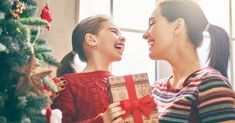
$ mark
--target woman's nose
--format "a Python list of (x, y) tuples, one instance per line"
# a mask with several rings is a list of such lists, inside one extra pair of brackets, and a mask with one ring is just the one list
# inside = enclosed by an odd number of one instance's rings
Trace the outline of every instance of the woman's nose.
[(145, 39), (147, 39), (149, 37), (149, 33), (147, 31), (145, 32), (144, 33), (142, 37)]
[(119, 36), (119, 40), (123, 42), (127, 41), (126, 40), (126, 38), (122, 36)]

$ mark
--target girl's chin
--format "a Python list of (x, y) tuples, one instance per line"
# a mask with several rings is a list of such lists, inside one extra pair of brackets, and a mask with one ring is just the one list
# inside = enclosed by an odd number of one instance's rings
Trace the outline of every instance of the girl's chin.
[(155, 60), (157, 59), (155, 55), (151, 53), (149, 53), (149, 55), (150, 59)]
[(122, 55), (118, 56), (117, 56), (114, 61), (120, 61), (122, 59)]

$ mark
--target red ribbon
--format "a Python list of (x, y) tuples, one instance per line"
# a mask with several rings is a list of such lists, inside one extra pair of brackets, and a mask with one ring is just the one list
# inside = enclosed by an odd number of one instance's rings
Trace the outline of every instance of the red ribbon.
[(50, 107), (49, 107), (47, 108), (46, 109), (46, 123), (50, 123), (50, 119), (52, 112)]
[(155, 103), (153, 99), (148, 95), (146, 96), (145, 96), (138, 100), (125, 100), (121, 101), (121, 105), (122, 109), (123, 109), (127, 112), (126, 113), (124, 116), (123, 114), (123, 118), (125, 118), (135, 110), (139, 110), (148, 118), (150, 116), (151, 112), (155, 105)]
[(128, 117), (129, 114), (133, 114), (134, 122), (137, 123), (143, 123), (142, 116), (142, 114), (146, 116), (148, 118), (150, 115), (152, 110), (156, 104), (155, 103), (153, 99), (148, 95), (143, 97), (139, 99), (137, 99), (137, 98), (132, 76), (129, 75), (124, 77), (126, 81), (126, 85), (129, 97), (129, 98), (130, 99), (121, 101), (121, 106), (126, 112), (127, 113), (123, 115), (123, 119), (124, 118)]

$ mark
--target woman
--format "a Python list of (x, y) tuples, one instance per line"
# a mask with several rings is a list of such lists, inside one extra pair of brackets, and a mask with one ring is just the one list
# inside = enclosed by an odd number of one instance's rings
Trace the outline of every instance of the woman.
[[(147, 41), (149, 45), (149, 57), (154, 60), (166, 60), (171, 66), (173, 74), (168, 78), (159, 80), (154, 83), (152, 87), (153, 88), (152, 93), (157, 105), (159, 122), (176, 122), (180, 123), (193, 122), (213, 123), (217, 122), (230, 123), (235, 122), (235, 94), (227, 78), (227, 71), (230, 45), (228, 36), (224, 29), (215, 25), (210, 24), (201, 9), (196, 3), (189, 0), (166, 0), (159, 3), (157, 8), (153, 11), (152, 15), (149, 19), (149, 27), (143, 36)], [(208, 57), (209, 63), (209, 67), (202, 67), (196, 48), (197, 48), (202, 44), (204, 31), (208, 31), (211, 39), (209, 55)], [(121, 120), (120, 115), (124, 114), (124, 113), (119, 106), (119, 102), (115, 104), (111, 104), (105, 114), (114, 122), (120, 122)]]
[[(68, 68), (70, 69), (75, 67), (68, 65), (73, 58), (77, 53), (80, 59), (80, 60), (87, 63), (85, 68), (81, 72), (77, 73), (66, 74), (61, 76), (69, 82), (66, 87), (53, 102), (52, 108), (57, 108), (61, 110), (63, 115), (62, 119), (63, 123), (86, 123), (90, 122), (101, 123), (103, 122), (102, 113), (106, 110), (109, 103), (108, 100), (106, 86), (106, 82), (108, 78), (111, 74), (109, 71), (109, 67), (112, 62), (121, 60), (124, 48), (125, 38), (121, 35), (120, 31), (112, 22), (108, 17), (97, 15), (99, 16), (95, 16), (89, 17), (81, 21), (74, 30), (72, 36), (72, 51), (68, 54), (65, 57), (61, 67), (57, 73), (57, 75), (61, 75), (68, 70), (67, 66), (72, 68)], [(67, 65), (65, 68), (64, 65)]]

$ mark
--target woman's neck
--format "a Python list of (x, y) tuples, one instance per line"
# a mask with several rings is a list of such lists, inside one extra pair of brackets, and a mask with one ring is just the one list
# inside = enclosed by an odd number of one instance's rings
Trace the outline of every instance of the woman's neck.
[(173, 73), (173, 76), (170, 81), (172, 88), (173, 88), (177, 89), (182, 88), (184, 82), (188, 77), (190, 75), (194, 72), (200, 69), (201, 69), (201, 67), (200, 60), (196, 51), (197, 50), (188, 50), (190, 51), (185, 51), (180, 54), (181, 55), (176, 56), (178, 55), (175, 56), (179, 58), (172, 59), (168, 62), (171, 64)]

